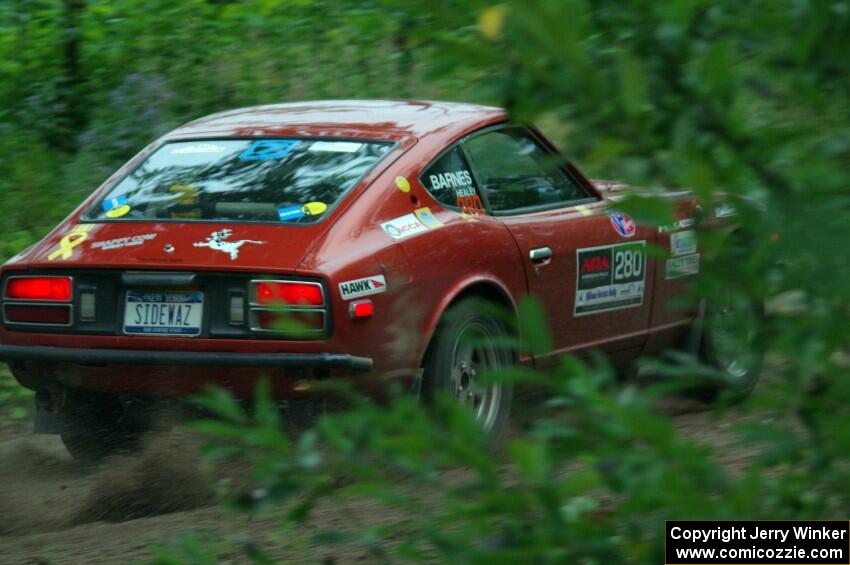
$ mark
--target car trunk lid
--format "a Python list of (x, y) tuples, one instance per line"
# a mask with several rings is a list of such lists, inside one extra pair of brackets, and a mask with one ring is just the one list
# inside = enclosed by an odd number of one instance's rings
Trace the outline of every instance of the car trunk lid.
[(70, 221), (64, 223), (28, 252), (16, 259), (26, 261), (29, 265), (52, 268), (75, 267), (139, 269), (222, 270), (257, 271), (294, 271), (314, 244), (326, 231), (329, 221), (308, 225), (282, 225), (253, 223), (167, 222), (126, 222), (90, 223)]

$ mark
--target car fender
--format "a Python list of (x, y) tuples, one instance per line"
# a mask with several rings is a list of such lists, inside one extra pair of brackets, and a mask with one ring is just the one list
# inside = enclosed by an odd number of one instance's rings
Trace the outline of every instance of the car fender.
[(488, 299), (496, 298), (504, 305), (508, 307), (514, 316), (518, 316), (518, 309), (517, 304), (508, 287), (497, 278), (491, 275), (479, 274), (472, 276), (459, 278), (447, 288), (442, 298), (426, 316), (423, 331), (423, 339), (420, 349), (418, 367), (422, 366), (428, 349), (437, 331), (440, 321), (451, 306), (468, 296), (478, 295)]

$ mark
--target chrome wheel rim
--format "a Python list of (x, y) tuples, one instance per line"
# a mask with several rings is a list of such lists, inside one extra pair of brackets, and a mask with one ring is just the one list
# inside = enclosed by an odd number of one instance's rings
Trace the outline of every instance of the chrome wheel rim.
[(712, 338), (716, 362), (729, 379), (736, 381), (746, 380), (753, 370), (755, 355), (752, 349), (754, 344), (755, 330), (753, 317), (748, 313), (742, 298), (738, 298), (727, 292), (718, 297), (717, 306), (712, 322)]
[(498, 383), (481, 383), (481, 375), (483, 371), (499, 368), (503, 365), (500, 352), (495, 342), (496, 335), (483, 323), (475, 321), (464, 326), (458, 334), (453, 351), (450, 380), (451, 391), (457, 401), (466, 406), (473, 412), (475, 419), (485, 431), (491, 430), (498, 419), (502, 397), (502, 385)]

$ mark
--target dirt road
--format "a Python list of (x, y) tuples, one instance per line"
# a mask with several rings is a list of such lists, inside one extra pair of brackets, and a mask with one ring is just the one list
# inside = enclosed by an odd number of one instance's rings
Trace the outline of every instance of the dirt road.
[[(144, 452), (134, 457), (116, 457), (95, 468), (84, 468), (73, 462), (55, 436), (36, 436), (22, 429), (7, 429), (0, 432), (0, 564), (57, 565), (61, 564), (145, 562), (153, 558), (152, 547), (188, 530), (221, 542), (224, 549), (218, 556), (219, 562), (240, 563), (239, 550), (247, 546), (271, 548), (275, 557), (294, 562), (368, 562), (365, 553), (310, 545), (310, 531), (345, 521), (333, 508), (320, 508), (307, 531), (282, 534), (275, 519), (249, 519), (216, 506), (213, 491), (196, 454), (197, 440), (185, 434), (173, 433), (153, 437)], [(745, 416), (730, 410), (719, 418), (702, 407), (674, 402), (661, 409), (673, 415), (678, 428), (685, 435), (716, 447), (731, 467), (742, 465), (750, 456), (747, 451), (734, 449), (733, 425)], [(397, 519), (378, 515), (375, 520)]]

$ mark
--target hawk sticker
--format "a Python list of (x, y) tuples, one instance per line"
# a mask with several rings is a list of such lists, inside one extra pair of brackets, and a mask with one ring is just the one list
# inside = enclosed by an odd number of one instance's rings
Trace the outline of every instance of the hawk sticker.
[(387, 288), (385, 277), (381, 275), (374, 276), (343, 282), (339, 284), (340, 294), (343, 300), (348, 300), (381, 293), (385, 292)]

